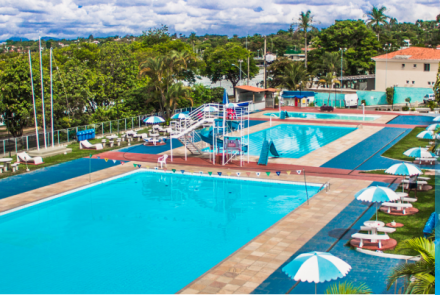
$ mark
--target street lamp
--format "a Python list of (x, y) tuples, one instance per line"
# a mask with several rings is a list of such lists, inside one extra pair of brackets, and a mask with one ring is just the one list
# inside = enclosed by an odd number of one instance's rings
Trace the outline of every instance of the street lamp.
[(241, 60), (238, 60), (240, 64), (240, 81), (239, 79), (240, 83), (241, 85), (241, 77), (242, 69), (241, 71), (242, 65), (243, 60), (239, 59)]
[[(240, 79), (241, 81), (241, 76), (242, 72), (241, 68), (241, 64), (243, 61), (244, 60), (239, 60), (240, 64), (240, 67), (236, 66), (238, 65), (233, 64), (231, 65), (237, 67), (239, 69), (240, 73)], [(246, 75), (244, 72), (243, 74), (246, 76)]]
[(258, 54), (258, 58), (260, 58), (259, 53), (260, 49), (257, 49)]
[(340, 48), (341, 54), (341, 76), (340, 83), (341, 95), (342, 93), (342, 85), (343, 69), (343, 53), (348, 49), (346, 48)]

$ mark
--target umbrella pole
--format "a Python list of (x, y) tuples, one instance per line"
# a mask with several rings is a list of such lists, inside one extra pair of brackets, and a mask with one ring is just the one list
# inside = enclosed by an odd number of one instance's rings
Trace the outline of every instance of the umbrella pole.
[(378, 209), (377, 202), (376, 203), (376, 221), (378, 221), (378, 215), (377, 217), (378, 213)]
[(317, 283), (315, 281), (315, 294), (317, 294)]

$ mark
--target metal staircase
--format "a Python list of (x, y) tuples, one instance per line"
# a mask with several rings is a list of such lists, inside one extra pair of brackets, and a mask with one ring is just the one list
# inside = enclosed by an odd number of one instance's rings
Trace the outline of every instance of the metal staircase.
[(184, 146), (189, 150), (191, 154), (198, 155), (204, 154), (203, 153), (203, 152), (193, 141), (192, 137), (186, 134), (177, 138), (182, 144)]

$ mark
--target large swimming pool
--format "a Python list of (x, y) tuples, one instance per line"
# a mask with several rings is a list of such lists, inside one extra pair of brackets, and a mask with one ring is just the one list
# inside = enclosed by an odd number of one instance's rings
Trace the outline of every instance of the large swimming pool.
[(250, 134), (250, 155), (256, 156), (260, 155), (264, 139), (271, 140), (273, 141), (277, 150), (282, 158), (299, 158), (344, 136), (357, 129), (356, 128), (350, 127), (339, 127), (329, 126), (309, 125), (282, 124)]
[[(317, 119), (324, 119), (343, 120), (366, 121), (373, 121), (380, 117), (381, 116), (367, 115), (363, 116), (363, 115), (337, 114), (323, 113), (297, 112), (288, 112), (288, 116), (291, 118)], [(266, 113), (263, 115), (268, 116), (269, 116), (273, 115), (277, 117), (279, 117), (279, 112), (274, 112), (272, 113)]]
[[(258, 181), (220, 177), (146, 171), (141, 169), (124, 176), (0, 216), (0, 249), (2, 266), (0, 272), (2, 293), (175, 293), (221, 261), (307, 200), (304, 184), (295, 184)], [(309, 197), (317, 193), (321, 185), (308, 183)]]

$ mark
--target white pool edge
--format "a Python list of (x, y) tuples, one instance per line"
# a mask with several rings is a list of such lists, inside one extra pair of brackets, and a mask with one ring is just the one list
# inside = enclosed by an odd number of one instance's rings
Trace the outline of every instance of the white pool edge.
[[(4, 211), (0, 212), (0, 216), (2, 216), (30, 207), (46, 202), (71, 194), (80, 191), (111, 181), (133, 174), (145, 172), (152, 173), (171, 174), (175, 174), (191, 176), (196, 176), (200, 177), (230, 179), (234, 180), (249, 181), (259, 182), (276, 183), (294, 185), (305, 185), (305, 182), (299, 182), (280, 180), (260, 179), (256, 178), (232, 176), (221, 176), (212, 174), (212, 175), (207, 174), (198, 172), (191, 173), (187, 172), (182, 173), (179, 171), (174, 172), (169, 170), (165, 171), (156, 169), (138, 168), (140, 169), (124, 173), (98, 181), (73, 189), (33, 202)], [(322, 183), (312, 183), (307, 182), (307, 186), (319, 187), (324, 188), (326, 184)]]

